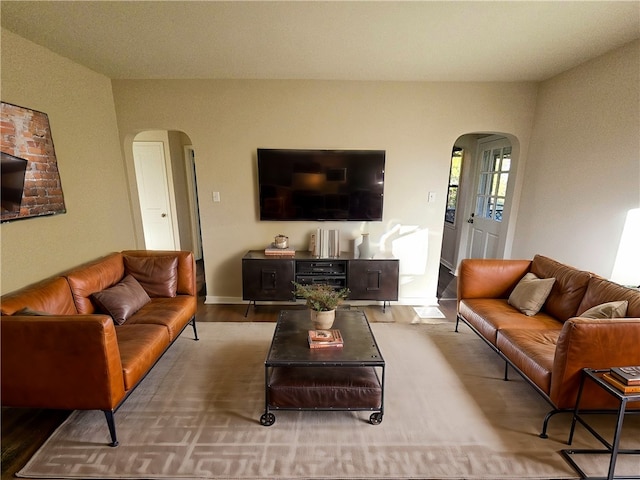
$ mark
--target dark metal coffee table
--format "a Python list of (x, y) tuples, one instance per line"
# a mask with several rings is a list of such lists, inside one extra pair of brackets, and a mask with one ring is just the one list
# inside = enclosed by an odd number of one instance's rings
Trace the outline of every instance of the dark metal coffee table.
[(375, 411), (370, 415), (369, 422), (374, 425), (381, 424), (383, 417), (385, 363), (369, 324), (363, 312), (354, 310), (337, 310), (333, 329), (339, 329), (344, 340), (344, 346), (340, 348), (330, 348), (310, 349), (308, 342), (308, 330), (313, 329), (308, 310), (283, 310), (279, 315), (272, 341), (265, 363), (265, 411), (260, 420), (261, 425), (270, 426), (276, 421), (272, 410), (364, 410)]

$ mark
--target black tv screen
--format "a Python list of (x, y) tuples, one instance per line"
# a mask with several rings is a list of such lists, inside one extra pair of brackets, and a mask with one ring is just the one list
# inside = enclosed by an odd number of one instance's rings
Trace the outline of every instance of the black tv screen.
[(257, 155), (259, 188), (260, 220), (319, 221), (332, 220), (355, 221), (382, 221), (384, 184), (385, 150), (304, 150), (282, 149), (257, 149)]

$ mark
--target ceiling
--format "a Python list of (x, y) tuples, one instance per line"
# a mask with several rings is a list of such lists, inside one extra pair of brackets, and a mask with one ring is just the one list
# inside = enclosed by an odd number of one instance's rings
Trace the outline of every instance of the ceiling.
[(256, 2), (180, 1), (25, 1), (1, 0), (1, 26), (112, 79), (298, 79), (424, 81), (542, 81), (640, 37), (640, 1), (505, 1), (410, 1), (352, 1), (260, 1)]

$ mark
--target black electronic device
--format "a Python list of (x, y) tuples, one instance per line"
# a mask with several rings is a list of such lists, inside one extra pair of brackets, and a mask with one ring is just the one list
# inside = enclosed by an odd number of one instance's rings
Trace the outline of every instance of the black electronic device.
[(260, 220), (313, 221), (333, 220), (338, 221), (381, 221), (383, 210), (385, 159), (385, 150), (320, 150), (264, 149), (259, 148), (257, 152)]
[(0, 152), (1, 162), (1, 203), (3, 211), (12, 212), (19, 211), (23, 194), (24, 184), (26, 168), (28, 163), (26, 159), (19, 158), (11, 155), (4, 152)]

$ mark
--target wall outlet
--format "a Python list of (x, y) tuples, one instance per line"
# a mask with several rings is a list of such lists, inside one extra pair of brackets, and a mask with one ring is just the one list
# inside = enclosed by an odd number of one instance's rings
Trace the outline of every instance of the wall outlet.
[(212, 196), (213, 202), (218, 203), (221, 201), (220, 198), (220, 192), (212, 192)]

